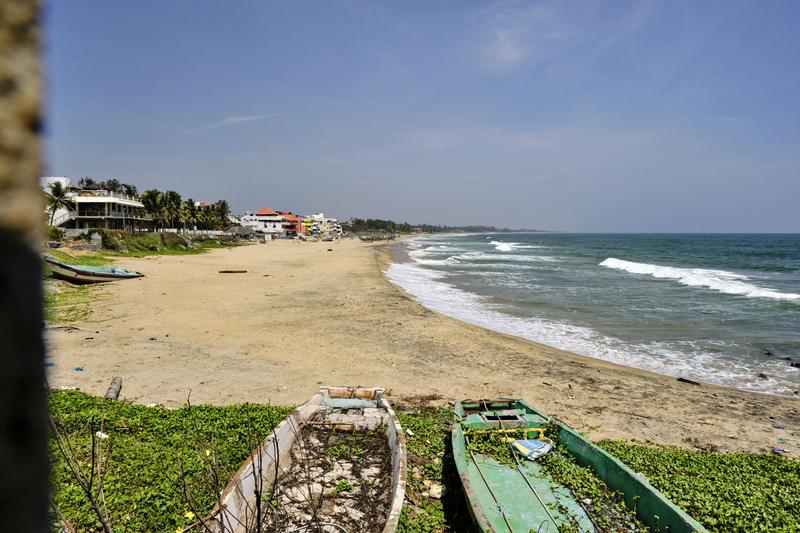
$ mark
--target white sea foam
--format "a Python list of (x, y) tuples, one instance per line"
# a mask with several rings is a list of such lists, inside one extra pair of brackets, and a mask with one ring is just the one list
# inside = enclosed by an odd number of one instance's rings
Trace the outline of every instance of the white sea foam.
[(723, 270), (692, 268), (681, 268), (626, 261), (614, 258), (608, 258), (598, 264), (605, 267), (624, 271), (635, 274), (648, 275), (660, 279), (670, 279), (687, 286), (694, 287), (701, 287), (732, 295), (738, 295), (753, 298), (765, 298), (790, 301), (800, 301), (800, 294), (779, 292), (773, 289), (760, 287), (747, 282), (748, 276)]
[[(648, 343), (630, 344), (585, 327), (540, 318), (515, 316), (503, 312), (503, 307), (495, 306), (480, 296), (464, 291), (446, 283), (447, 275), (412, 263), (395, 263), (385, 272), (390, 280), (411, 294), (422, 304), (429, 308), (450, 316), (497, 331), (518, 336), (584, 355), (674, 376), (687, 376), (726, 386), (738, 387), (763, 392), (790, 393), (792, 380), (787, 374), (799, 375), (800, 369), (787, 368), (779, 361), (762, 362), (755, 366), (727, 358), (723, 358), (696, 345), (673, 343)], [(753, 379), (757, 372), (765, 372), (770, 376), (781, 376), (781, 378)]]
[(530, 249), (541, 248), (541, 246), (531, 245), (526, 245), (519, 243), (515, 242), (511, 242), (491, 241), (490, 244), (494, 245), (497, 251), (504, 252), (510, 252), (521, 249)]
[(510, 252), (515, 250), (520, 243), (508, 243), (495, 241), (491, 241), (490, 245), (491, 244), (495, 245), (496, 250), (504, 252)]

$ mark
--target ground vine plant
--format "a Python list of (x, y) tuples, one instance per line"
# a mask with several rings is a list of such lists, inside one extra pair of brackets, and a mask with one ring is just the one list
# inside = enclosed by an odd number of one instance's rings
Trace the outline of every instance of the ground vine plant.
[[(568, 488), (582, 504), (594, 523), (603, 531), (628, 532), (647, 531), (646, 527), (637, 519), (635, 513), (626, 506), (621, 494), (611, 490), (589, 468), (578, 465), (569, 453), (561, 449), (555, 436), (559, 433), (557, 426), (548, 426), (545, 431), (546, 436), (554, 443), (554, 449), (538, 460), (553, 481)], [(524, 434), (521, 430), (518, 435), (491, 433), (480, 434), (469, 437), (469, 447), (472, 452), (490, 456), (500, 463), (515, 466), (520, 460), (512, 450), (507, 438), (524, 438)], [(568, 524), (563, 530), (568, 531), (572, 528)], [(576, 523), (573, 529), (578, 530)]]
[[(248, 442), (264, 438), (279, 421), (289, 414), (291, 408), (259, 405), (203, 406), (173, 410), (108, 401), (77, 392), (54, 392), (50, 408), (73, 443), (84, 468), (89, 460), (92, 420), (98, 428), (101, 421), (112, 453), (104, 481), (105, 502), (113, 531), (174, 531), (189, 525), (214, 505), (214, 495), (206, 478), (206, 450), (212, 449), (221, 471), (233, 473), (248, 454)], [(766, 455), (746, 453), (731, 454), (607, 441), (599, 444), (637, 471), (711, 531), (800, 531), (800, 461)], [(452, 413), (447, 409), (421, 405), (397, 406), (402, 427), (411, 431), (407, 436), (409, 468), (406, 495), (399, 531), (410, 532), (468, 531), (470, 527), (469, 516), (453, 460), (449, 438)], [(53, 474), (53, 499), (61, 515), (78, 531), (97, 531), (101, 525), (61, 456), (55, 441), (51, 439), (51, 458)], [(553, 475), (581, 495), (603, 490), (574, 463), (561, 461), (555, 453), (543, 462)], [(186, 484), (191, 490), (197, 513), (192, 512), (182, 491), (181, 466), (186, 471)], [(349, 488), (343, 483), (339, 491), (346, 492)]]
[[(91, 437), (101, 426), (106, 449), (110, 451), (103, 483), (103, 491), (109, 522), (115, 531), (175, 531), (192, 524), (200, 514), (210, 511), (215, 501), (212, 485), (207, 478), (208, 458), (213, 458), (220, 473), (233, 474), (248, 455), (248, 443), (263, 440), (277, 424), (291, 412), (291, 408), (260, 405), (236, 405), (221, 407), (203, 405), (171, 410), (160, 407), (148, 407), (107, 400), (71, 390), (51, 394), (50, 411), (62, 435), (70, 440), (79, 466), (88, 471), (91, 467)], [(63, 518), (76, 531), (98, 531), (102, 525), (72, 473), (51, 432), (51, 461), (54, 505)], [(192, 505), (187, 501), (186, 488), (191, 495)]]

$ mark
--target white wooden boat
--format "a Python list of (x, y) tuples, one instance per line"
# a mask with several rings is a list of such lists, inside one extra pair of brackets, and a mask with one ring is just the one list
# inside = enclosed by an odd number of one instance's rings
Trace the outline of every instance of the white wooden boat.
[(138, 272), (116, 267), (102, 267), (79, 265), (63, 263), (49, 254), (44, 254), (43, 259), (48, 265), (53, 277), (67, 281), (76, 284), (87, 284), (109, 282), (124, 279), (129, 279), (143, 277), (144, 275)]
[[(263, 524), (259, 531), (288, 530), (294, 531), (355, 532), (369, 529), (342, 526), (332, 513), (336, 512), (349, 514), (346, 519), (373, 523), (369, 530), (390, 533), (397, 530), (405, 493), (406, 473), (406, 452), (405, 439), (398, 419), (383, 395), (383, 388), (341, 387), (324, 386), (306, 403), (281, 422), (242, 465), (222, 493), (218, 503), (200, 527), (206, 530), (235, 533), (255, 531), (257, 522)], [(359, 471), (374, 468), (369, 464), (384, 464), (381, 483), (365, 482), (360, 489), (357, 482), (347, 483), (355, 497), (337, 497), (342, 481), (332, 490), (338, 474), (350, 468), (343, 459), (337, 464), (323, 474), (314, 464), (309, 442), (315, 438), (315, 432), (360, 443), (368, 436), (379, 441), (385, 439), (381, 445), (385, 453), (383, 458), (369, 457), (360, 462)], [(298, 524), (296, 513), (292, 523), (283, 522), (282, 527), (270, 526), (264, 515), (276, 511), (283, 496), (290, 502), (306, 499), (315, 509), (304, 523)], [(363, 492), (370, 504), (366, 515), (364, 505), (359, 509), (347, 509), (348, 502), (358, 500), (358, 491), (381, 490), (381, 494)], [(298, 470), (313, 477), (308, 483), (287, 488), (285, 480)], [(260, 505), (255, 504), (258, 493)], [(329, 449), (324, 452), (331, 456)]]

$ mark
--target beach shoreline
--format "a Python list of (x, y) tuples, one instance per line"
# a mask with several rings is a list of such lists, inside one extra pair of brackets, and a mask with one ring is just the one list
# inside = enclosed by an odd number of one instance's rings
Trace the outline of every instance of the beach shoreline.
[[(119, 265), (143, 271), (147, 277), (97, 287), (98, 301), (87, 323), (73, 324), (80, 329), (47, 329), (50, 357), (49, 380), (52, 387), (79, 387), (86, 392), (102, 394), (113, 376), (123, 376), (123, 396), (130, 401), (176, 407), (186, 402), (223, 404), (243, 402), (285, 404), (304, 402), (320, 384), (383, 385), (397, 404), (412, 404), (420, 398), (438, 398), (442, 402), (468, 397), (519, 396), (595, 438), (631, 439), (705, 449), (767, 451), (779, 446), (797, 457), (800, 426), (799, 399), (750, 392), (704, 384), (694, 385), (666, 376), (571, 353), (454, 319), (425, 308), (383, 275), (403, 244), (345, 240), (332, 243), (305, 243), (289, 241), (219, 250), (197, 256), (166, 256), (120, 260)], [(220, 274), (219, 270), (234, 268), (249, 271), (242, 274)]]

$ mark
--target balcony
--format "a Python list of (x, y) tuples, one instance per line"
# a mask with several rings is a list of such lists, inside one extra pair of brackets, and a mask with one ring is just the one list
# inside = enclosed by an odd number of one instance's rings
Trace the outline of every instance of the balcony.
[(91, 197), (114, 198), (127, 200), (132, 201), (141, 201), (137, 197), (126, 195), (121, 193), (108, 191), (104, 190), (79, 190), (72, 193), (74, 196), (81, 197)]
[(144, 213), (128, 213), (120, 211), (109, 211), (108, 213), (97, 211), (90, 211), (88, 212), (78, 212), (73, 215), (74, 218), (89, 219), (119, 218), (135, 220), (154, 220), (151, 215)]

